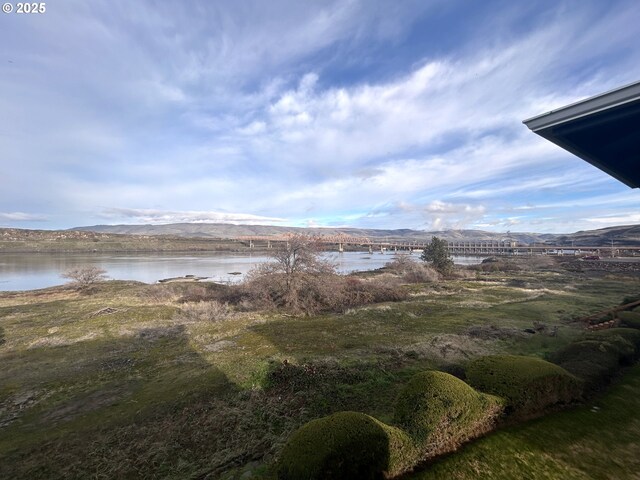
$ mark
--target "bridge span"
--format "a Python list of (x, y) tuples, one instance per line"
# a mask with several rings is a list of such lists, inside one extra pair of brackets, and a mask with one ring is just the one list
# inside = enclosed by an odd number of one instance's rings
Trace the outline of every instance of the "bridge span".
[[(607, 257), (634, 256), (640, 255), (640, 246), (613, 245), (612, 247), (606, 246), (590, 246), (538, 244), (528, 245), (508, 240), (502, 241), (497, 241), (475, 240), (477, 241), (448, 241), (447, 245), (450, 255), (469, 256), (508, 256), (515, 255), (519, 256), (536, 255), (590, 255)], [(429, 245), (431, 241), (407, 241), (372, 239), (365, 237), (342, 235), (320, 235), (308, 237), (323, 248), (341, 252), (346, 249), (368, 251), (420, 252)], [(279, 244), (289, 242), (294, 235), (284, 235), (258, 236), (244, 236), (233, 239), (251, 248), (262, 249), (270, 249), (275, 247)]]

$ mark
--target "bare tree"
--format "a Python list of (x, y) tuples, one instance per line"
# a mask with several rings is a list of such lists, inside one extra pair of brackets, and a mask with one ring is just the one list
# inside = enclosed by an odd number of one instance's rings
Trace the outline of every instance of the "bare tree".
[(319, 257), (320, 251), (320, 244), (312, 237), (301, 235), (292, 235), (288, 241), (279, 248), (275, 250), (272, 256), (274, 258), (277, 270), (284, 274), (287, 290), (294, 289), (300, 277), (304, 275), (318, 275), (330, 273), (335, 273), (334, 267), (328, 262), (323, 260)]
[(75, 267), (67, 270), (60, 275), (63, 278), (69, 279), (71, 284), (81, 291), (87, 289), (94, 284), (99, 281), (105, 280), (107, 278), (105, 270), (99, 267), (93, 266), (85, 266), (83, 267)]
[(301, 235), (293, 235), (271, 254), (274, 261), (260, 265), (247, 276), (247, 287), (257, 295), (277, 306), (281, 306), (299, 312), (310, 313), (317, 309), (321, 303), (325, 303), (326, 297), (330, 296), (328, 291), (338, 278), (333, 265), (320, 258), (320, 244), (312, 237)]

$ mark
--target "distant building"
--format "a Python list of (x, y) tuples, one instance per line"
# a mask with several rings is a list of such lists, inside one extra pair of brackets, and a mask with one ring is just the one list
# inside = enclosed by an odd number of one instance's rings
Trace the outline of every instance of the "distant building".
[(523, 121), (529, 129), (590, 163), (632, 188), (640, 188), (640, 82), (631, 84), (587, 99)]

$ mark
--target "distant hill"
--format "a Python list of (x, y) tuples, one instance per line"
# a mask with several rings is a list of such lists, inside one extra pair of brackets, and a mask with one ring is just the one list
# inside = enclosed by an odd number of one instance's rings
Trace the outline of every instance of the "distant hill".
[(332, 235), (341, 234), (385, 241), (426, 242), (434, 235), (449, 241), (500, 241), (508, 239), (525, 245), (538, 244), (589, 246), (610, 246), (612, 241), (617, 245), (640, 246), (640, 225), (610, 227), (601, 229), (559, 235), (518, 232), (499, 233), (474, 230), (423, 231), (408, 229), (391, 230), (347, 228), (302, 228), (256, 225), (208, 224), (169, 224), (165, 225), (103, 225), (80, 227), (67, 230), (35, 230), (8, 228), (0, 228), (0, 252), (31, 252), (78, 251), (101, 252), (136, 251), (241, 251), (249, 247), (244, 243), (235, 241), (238, 237), (255, 235), (266, 236), (287, 233), (301, 233), (319, 235)]
[(435, 235), (451, 241), (496, 241), (508, 239), (528, 244), (553, 241), (555, 235), (515, 232), (507, 234), (474, 230), (425, 231), (406, 229), (385, 230), (380, 229), (340, 228), (310, 228), (288, 227), (257, 225), (241, 225), (214, 223), (201, 223), (197, 224), (183, 223), (160, 225), (99, 225), (73, 228), (72, 231), (88, 231), (102, 233), (137, 235), (169, 235), (183, 237), (216, 238), (234, 238), (255, 235), (263, 236), (290, 233), (301, 233), (315, 235), (331, 235), (342, 234), (353, 236), (367, 237), (371, 239), (383, 239), (405, 241), (425, 241)]
[(556, 236), (556, 241), (568, 245), (572, 242), (576, 245), (587, 246), (610, 246), (612, 241), (616, 244), (620, 245), (635, 246), (640, 246), (640, 225), (630, 225), (628, 226), (621, 226), (609, 227), (595, 230), (581, 231), (572, 234)]
[(262, 236), (289, 233), (302, 233), (316, 235), (332, 235), (341, 234), (366, 237), (373, 239), (382, 239), (404, 241), (422, 241), (430, 239), (434, 235), (450, 241), (497, 241), (509, 239), (524, 244), (540, 244), (544, 243), (583, 246), (608, 246), (613, 238), (614, 244), (635, 245), (640, 246), (640, 225), (617, 226), (565, 234), (544, 234), (524, 232), (511, 232), (499, 233), (480, 230), (460, 230), (426, 231), (407, 229), (387, 230), (383, 229), (337, 228), (307, 228), (255, 225), (241, 225), (214, 223), (177, 223), (161, 225), (102, 225), (79, 227), (69, 230), (103, 233), (152, 236), (159, 235), (168, 235), (189, 238), (211, 238), (226, 239), (254, 235)]

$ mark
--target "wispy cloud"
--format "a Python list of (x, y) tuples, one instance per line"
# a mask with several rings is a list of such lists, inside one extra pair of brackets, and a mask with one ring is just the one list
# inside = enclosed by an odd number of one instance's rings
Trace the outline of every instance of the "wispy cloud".
[(19, 222), (44, 222), (48, 220), (47, 216), (43, 215), (33, 214), (21, 212), (0, 212), (0, 221)]
[(280, 218), (268, 217), (242, 213), (235, 213), (208, 211), (169, 211), (145, 209), (105, 208), (100, 216), (106, 219), (118, 221), (126, 220), (148, 224), (183, 223), (207, 223), (209, 222), (218, 223), (248, 224), (246, 225), (281, 223), (286, 220)]
[(586, 218), (585, 221), (603, 226), (626, 225), (640, 223), (640, 214), (636, 213), (631, 213), (626, 215), (612, 215), (600, 217)]

